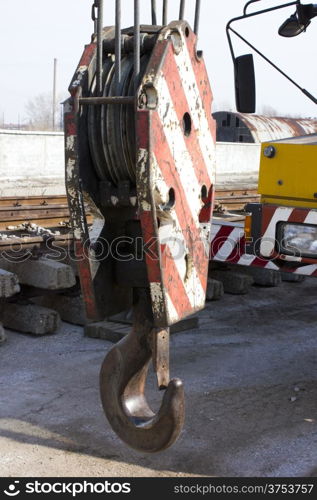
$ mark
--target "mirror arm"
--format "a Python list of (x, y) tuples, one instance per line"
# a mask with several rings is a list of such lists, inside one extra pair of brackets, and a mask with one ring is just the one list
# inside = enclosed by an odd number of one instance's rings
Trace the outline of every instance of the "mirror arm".
[[(249, 6), (250, 5), (254, 3), (263, 0), (249, 0), (245, 5), (243, 11), (244, 16), (247, 16), (247, 10)], [(294, 4), (300, 4), (300, 0), (296, 0), (295, 2), (294, 0)], [(283, 8), (288, 5), (283, 5), (280, 7), (276, 7), (279, 8)], [(268, 10), (268, 11), (272, 9), (270, 8), (266, 9)], [(273, 6), (272, 10), (276, 9)], [(263, 12), (265, 11), (260, 11)]]
[(233, 31), (231, 24), (237, 21), (258, 15), (277, 10), (294, 5), (298, 5), (300, 2), (300, 0), (294, 0), (285, 4), (265, 9), (247, 14), (246, 11), (249, 4), (257, 2), (261, 0), (249, 0), (246, 4), (244, 8), (243, 15), (233, 18), (227, 23), (226, 27), (226, 31), (227, 37), (232, 59), (234, 62), (235, 57), (231, 38), (229, 32), (229, 30)]
[(243, 10), (243, 14), (246, 15), (247, 15), (247, 9), (249, 6), (250, 5), (256, 2), (260, 1), (262, 0), (249, 0), (245, 5)]
[[(317, 104), (317, 99), (305, 89), (303, 88), (276, 65), (262, 53), (254, 46), (249, 42), (241, 35), (231, 27), (227, 25), (228, 32), (231, 31), (247, 45), (253, 50), (276, 70), (281, 74), (288, 80), (311, 100), (316, 104)], [(230, 35), (229, 35), (231, 46), (232, 48), (232, 43)], [(233, 53), (233, 48), (232, 50), (232, 55)]]
[(230, 31), (233, 31), (229, 24), (226, 27), (226, 34), (230, 51), (233, 63), (234, 63), (235, 57), (233, 46), (231, 38)]

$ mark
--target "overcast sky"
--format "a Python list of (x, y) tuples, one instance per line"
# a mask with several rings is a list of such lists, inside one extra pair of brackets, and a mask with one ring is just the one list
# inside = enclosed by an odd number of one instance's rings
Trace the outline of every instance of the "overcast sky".
[[(0, 127), (4, 117), (6, 123), (24, 121), (26, 117), (25, 106), (28, 100), (40, 93), (52, 91), (53, 69), (53, 59), (58, 58), (58, 92), (67, 94), (67, 88), (82, 52), (84, 44), (89, 43), (93, 25), (90, 17), (93, 0), (0, 0), (0, 41), (1, 45), (0, 114)], [(234, 27), (276, 63), (302, 86), (317, 96), (316, 60), (317, 44), (317, 18), (313, 20), (306, 33), (291, 39), (282, 38), (277, 35), (277, 29), (284, 19), (296, 10), (293, 6), (279, 11), (240, 22)], [(215, 110), (234, 108), (233, 73), (231, 60), (225, 34), (225, 25), (230, 18), (241, 14), (245, 0), (201, 0), (202, 5), (199, 48), (203, 50), (214, 95)], [(316, 106), (274, 70), (256, 56), (255, 60), (257, 87), (257, 112), (261, 112), (264, 105), (275, 109), (279, 115), (317, 116)], [(122, 0), (123, 10), (123, 26), (133, 25), (133, 0)], [(114, 0), (105, 0), (104, 26), (114, 24)], [(141, 0), (142, 13), (141, 22), (150, 23), (150, 0)], [(193, 10), (194, 0), (187, 0), (186, 19), (193, 25)], [(179, 4), (179, 0), (169, 0), (171, 20), (176, 18)], [(276, 5), (281, 3), (275, 0), (262, 0), (250, 8)], [(248, 48), (236, 42), (237, 55), (250, 52)], [(158, 6), (161, 10), (161, 1), (157, 0)]]

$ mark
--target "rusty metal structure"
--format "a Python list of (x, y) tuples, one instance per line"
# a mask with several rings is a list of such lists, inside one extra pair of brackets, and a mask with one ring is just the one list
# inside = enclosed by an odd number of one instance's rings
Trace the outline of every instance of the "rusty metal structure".
[(247, 143), (259, 143), (272, 140), (276, 140), (316, 133), (317, 131), (317, 120), (310, 118), (271, 117), (260, 115), (245, 113), (222, 111), (212, 113), (217, 125), (217, 141)]
[[(214, 196), (215, 150), (215, 123), (211, 115), (212, 95), (202, 54), (196, 47), (199, 26), (200, 0), (196, 0), (193, 30), (185, 19), (185, 0), (180, 1), (179, 20), (168, 23), (168, 1), (164, 0), (162, 13), (158, 13), (155, 1), (150, 2), (152, 25), (140, 25), (140, 1), (134, 1), (134, 27), (121, 29), (121, 0), (115, 2), (115, 25), (103, 29), (103, 1), (95, 0), (92, 11), (95, 29), (91, 43), (86, 46), (69, 88), (71, 96), (65, 104), (66, 188), (77, 254), (82, 256), (79, 266), (80, 279), (88, 318), (92, 321), (101, 320), (132, 305), (134, 316), (132, 332), (110, 350), (102, 366), (100, 377), (100, 392), (105, 413), (113, 429), (124, 442), (141, 451), (154, 452), (169, 447), (177, 438), (184, 422), (184, 394), (182, 382), (169, 376), (169, 326), (204, 308), (208, 266), (210, 223)], [(156, 415), (148, 405), (144, 391), (148, 367), (152, 358), (159, 388), (165, 391), (160, 411)], [(104, 221), (95, 242), (90, 239), (84, 202), (94, 207)]]

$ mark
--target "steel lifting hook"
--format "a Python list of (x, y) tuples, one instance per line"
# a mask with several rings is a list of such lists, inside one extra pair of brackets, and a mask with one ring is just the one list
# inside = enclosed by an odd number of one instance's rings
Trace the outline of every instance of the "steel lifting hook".
[[(106, 356), (100, 371), (100, 390), (103, 407), (108, 420), (113, 429), (121, 439), (131, 447), (143, 452), (157, 452), (167, 448), (178, 438), (184, 422), (184, 391), (181, 379), (173, 379), (168, 382), (169, 377), (168, 362), (168, 341), (169, 331), (154, 329), (150, 296), (148, 288), (134, 289), (134, 313), (133, 328), (130, 334), (113, 347)], [(166, 388), (161, 406), (157, 414), (153, 413), (147, 402), (144, 394), (147, 372), (152, 355), (157, 376), (159, 388)]]

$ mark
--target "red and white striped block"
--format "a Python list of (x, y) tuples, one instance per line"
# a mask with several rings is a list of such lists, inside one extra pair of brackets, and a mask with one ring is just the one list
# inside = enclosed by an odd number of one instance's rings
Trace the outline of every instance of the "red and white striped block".
[(254, 266), (266, 268), (268, 269), (279, 270), (279, 268), (275, 263), (270, 260), (245, 253), (245, 245), (246, 245), (244, 229), (241, 224), (227, 223), (223, 224), (217, 223), (212, 225), (211, 232), (210, 255), (211, 260), (230, 263), (245, 266)]
[(138, 144), (137, 189), (143, 238), (151, 247), (152, 253), (148, 252), (146, 260), (154, 317), (157, 326), (170, 325), (204, 307), (208, 268), (209, 239), (215, 167), (215, 123), (211, 116), (212, 95), (204, 62), (196, 53), (196, 37), (186, 23), (172, 23), (160, 33), (159, 39), (154, 49), (139, 91), (146, 95), (146, 107), (137, 110), (137, 138)]
[(260, 247), (261, 255), (268, 258), (279, 257), (292, 262), (305, 262), (314, 263), (317, 259), (310, 259), (305, 257), (285, 255), (278, 253), (275, 248), (276, 236), (276, 226), (278, 222), (286, 222), (295, 223), (312, 224), (317, 225), (317, 211), (309, 209), (289, 207), (279, 207), (272, 205), (263, 205), (262, 212), (262, 225), (261, 229), (262, 239)]
[[(211, 235), (210, 258), (215, 261), (232, 263), (244, 266), (253, 266), (280, 271), (309, 276), (317, 276), (317, 266), (316, 259), (287, 255), (278, 253), (275, 248), (276, 228), (277, 223), (281, 221), (285, 222), (317, 224), (317, 211), (308, 209), (288, 207), (279, 207), (272, 205), (263, 205), (262, 210), (262, 221), (261, 234), (262, 234), (260, 246), (261, 257), (246, 253), (246, 243), (243, 225), (231, 223), (213, 223), (211, 230)], [(287, 263), (293, 262), (294, 266), (290, 267)], [(296, 263), (301, 264), (296, 267)]]

